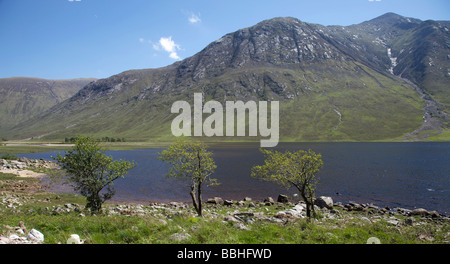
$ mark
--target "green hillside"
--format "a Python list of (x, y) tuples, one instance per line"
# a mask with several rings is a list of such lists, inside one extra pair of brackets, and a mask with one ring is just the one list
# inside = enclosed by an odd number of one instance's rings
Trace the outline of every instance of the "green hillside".
[[(200, 92), (206, 100), (215, 99), (224, 105), (225, 101), (280, 100), (280, 139), (286, 141), (367, 141), (390, 140), (422, 140), (431, 135), (435, 138), (449, 127), (450, 120), (447, 115), (449, 78), (443, 71), (450, 68), (448, 59), (442, 59), (443, 54), (450, 54), (449, 47), (441, 43), (447, 43), (449, 35), (446, 22), (421, 21), (389, 13), (372, 20), (346, 27), (332, 26), (328, 27), (306, 23), (294, 18), (274, 18), (224, 36), (193, 56), (164, 68), (128, 71), (90, 83), (68, 100), (60, 103), (32, 119), (18, 125), (8, 131), (7, 137), (17, 139), (36, 137), (47, 140), (59, 140), (79, 134), (88, 134), (99, 138), (104, 137), (126, 138), (131, 141), (161, 141), (172, 140), (170, 126), (175, 114), (170, 114), (170, 107), (176, 100), (187, 100), (192, 106), (194, 93)], [(217, 141), (232, 140), (260, 140), (247, 137), (205, 138)], [(423, 61), (430, 58), (433, 62), (424, 65)]]
[(84, 86), (95, 79), (52, 80), (41, 79), (37, 78), (14, 77), (12, 78), (4, 78), (0, 79), (0, 135), (3, 130), (3, 135), (10, 136), (5, 131), (18, 124), (40, 114), (55, 105), (71, 97)]

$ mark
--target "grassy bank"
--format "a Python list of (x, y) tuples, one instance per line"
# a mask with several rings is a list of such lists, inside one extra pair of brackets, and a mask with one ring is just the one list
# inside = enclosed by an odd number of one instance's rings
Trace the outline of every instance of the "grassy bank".
[[(0, 153), (33, 153), (48, 152), (58, 150), (67, 150), (71, 148), (74, 144), (55, 143), (43, 142), (29, 142), (25, 143), (21, 142), (17, 142), (9, 143), (3, 142), (0, 146)], [(157, 148), (167, 146), (163, 143), (155, 143), (135, 142), (109, 143), (105, 143), (101, 143), (101, 146), (106, 150), (130, 150), (142, 148)]]
[(371, 210), (346, 212), (345, 208), (335, 206), (333, 210), (323, 209), (319, 211), (317, 219), (309, 221), (305, 218), (292, 218), (281, 220), (274, 217), (281, 211), (291, 209), (295, 204), (287, 203), (276, 203), (269, 205), (256, 201), (247, 201), (240, 204), (234, 203), (230, 206), (210, 204), (205, 204), (204, 218), (197, 217), (191, 205), (178, 203), (137, 205), (115, 204), (106, 203), (103, 208), (104, 214), (92, 216), (84, 210), (85, 201), (84, 197), (72, 194), (53, 194), (41, 190), (40, 180), (21, 178), (6, 174), (0, 174), (0, 234), (7, 236), (13, 233), (20, 221), (28, 230), (37, 229), (45, 236), (44, 244), (65, 243), (71, 234), (78, 234), (86, 244), (108, 244), (112, 243), (125, 244), (159, 244), (178, 243), (201, 244), (219, 243), (278, 244), (365, 244), (370, 237), (376, 237), (384, 244), (449, 243), (450, 226), (448, 218), (435, 218), (403, 215), (394, 213), (381, 214)]

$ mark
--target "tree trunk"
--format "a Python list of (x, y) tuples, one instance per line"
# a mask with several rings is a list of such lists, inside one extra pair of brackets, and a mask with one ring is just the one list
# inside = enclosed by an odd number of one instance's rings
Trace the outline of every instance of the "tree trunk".
[(201, 191), (202, 177), (201, 172), (202, 174), (201, 165), (201, 159), (200, 152), (201, 151), (197, 150), (198, 168), (199, 177), (197, 183), (197, 189), (198, 207), (198, 212), (197, 210), (198, 216), (202, 217), (202, 204)]
[(197, 194), (198, 196), (198, 209), (199, 207), (198, 214), (201, 218), (202, 216), (202, 204), (201, 189), (201, 183), (199, 183), (198, 186)]
[(90, 210), (92, 215), (100, 212), (102, 206), (102, 202), (100, 198), (99, 191), (98, 191), (87, 197), (87, 201), (86, 208)]
[(195, 209), (198, 214), (201, 215), (199, 209), (199, 208), (195, 194), (195, 187), (194, 182), (191, 186), (191, 191), (190, 193), (193, 203)]
[(317, 216), (316, 215), (314, 207), (314, 197), (312, 196), (310, 197), (310, 201), (309, 203), (311, 208), (312, 216), (313, 217)]
[(309, 220), (311, 217), (311, 209), (312, 205), (311, 203), (306, 196), (305, 193), (300, 190), (299, 190), (301, 195), (303, 199), (306, 204), (306, 214)]

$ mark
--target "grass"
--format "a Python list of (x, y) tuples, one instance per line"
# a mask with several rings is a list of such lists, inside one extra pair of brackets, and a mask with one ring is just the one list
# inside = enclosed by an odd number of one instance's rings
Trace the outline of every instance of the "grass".
[(450, 129), (443, 129), (441, 133), (437, 133), (437, 132), (432, 136), (431, 136), (427, 139), (430, 141), (450, 141)]
[[(4, 154), (31, 153), (48, 152), (58, 150), (67, 150), (73, 146), (69, 144), (43, 142), (37, 142), (29, 142), (25, 143), (21, 142), (4, 143), (3, 142), (4, 146), (0, 145), (0, 154)], [(157, 148), (168, 144), (165, 142), (128, 142), (106, 143), (103, 142), (99, 144), (106, 150), (130, 150), (142, 148)]]
[[(176, 209), (169, 207), (155, 207), (143, 205), (139, 207), (144, 213), (137, 215), (110, 214), (120, 205), (107, 203), (103, 206), (105, 213), (93, 216), (82, 209), (85, 204), (85, 197), (73, 194), (52, 194), (41, 191), (33, 192), (16, 191), (11, 193), (0, 186), (0, 193), (4, 201), (13, 196), (21, 205), (16, 204), (15, 208), (7, 208), (4, 202), (0, 204), (0, 233), (6, 235), (10, 232), (7, 226), (17, 226), (21, 220), (28, 230), (36, 229), (45, 235), (45, 244), (65, 243), (71, 234), (77, 234), (88, 244), (171, 244), (175, 243), (190, 244), (365, 244), (370, 237), (377, 237), (384, 244), (448, 243), (450, 228), (448, 221), (443, 223), (416, 218), (414, 222), (418, 225), (393, 225), (383, 218), (375, 221), (376, 217), (366, 212), (347, 212), (337, 207), (339, 213), (331, 217), (327, 211), (320, 211), (318, 218), (311, 221), (300, 219), (282, 224), (256, 219), (251, 222), (245, 222), (246, 230), (237, 227), (236, 223), (224, 221), (224, 216), (237, 211), (258, 213), (270, 217), (278, 211), (293, 207), (292, 205), (280, 204), (269, 206), (259, 206), (249, 209), (248, 202), (242, 207), (205, 204), (203, 218), (197, 217), (192, 207)], [(65, 204), (79, 204), (82, 212), (72, 211), (64, 213), (54, 213), (54, 209), (60, 207), (64, 208)], [(171, 240), (171, 236), (177, 233), (188, 233), (191, 237), (181, 241)], [(16, 176), (0, 174), (0, 181), (19, 180)], [(366, 217), (374, 222), (365, 221), (361, 217)], [(130, 206), (126, 207), (132, 211), (137, 207)], [(396, 216), (402, 220), (404, 216)]]
[(428, 243), (419, 238), (434, 235), (438, 239), (443, 239), (449, 230), (448, 225), (440, 230), (430, 225), (416, 227), (416, 226), (397, 228), (384, 221), (373, 224), (363, 222), (357, 218), (345, 221), (337, 220), (317, 220), (310, 222), (305, 219), (300, 219), (294, 222), (283, 225), (260, 221), (248, 225), (250, 230), (239, 230), (233, 223), (223, 222), (221, 218), (201, 218), (189, 216), (173, 216), (166, 222), (160, 221), (160, 218), (154, 215), (136, 216), (111, 216), (105, 215), (80, 217), (77, 212), (63, 215), (55, 215), (35, 213), (20, 213), (18, 214), (8, 214), (1, 217), (2, 223), (15, 227), (19, 221), (24, 221), (25, 226), (36, 229), (45, 234), (45, 243), (53, 244), (58, 243), (64, 243), (71, 234), (78, 234), (90, 244), (108, 244), (112, 243), (137, 244), (155, 244), (178, 243), (169, 239), (171, 235), (181, 232), (186, 232), (190, 234), (190, 238), (179, 243), (196, 244), (296, 244), (365, 244), (370, 237), (377, 237), (385, 244), (398, 243), (402, 244), (419, 243)]

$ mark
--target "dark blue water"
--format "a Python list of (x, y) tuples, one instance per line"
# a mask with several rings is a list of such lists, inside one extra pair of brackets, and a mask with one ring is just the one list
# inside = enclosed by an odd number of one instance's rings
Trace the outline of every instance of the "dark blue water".
[[(311, 149), (317, 153), (321, 153), (324, 165), (318, 176), (320, 181), (316, 192), (317, 196), (322, 195), (331, 196), (334, 201), (346, 202), (351, 201), (362, 203), (370, 202), (380, 206), (412, 208), (424, 208), (448, 214), (450, 210), (450, 143), (432, 142), (420, 142), (416, 143), (280, 143), (276, 149), (283, 150)], [(276, 198), (280, 193), (291, 195), (295, 193), (295, 189), (286, 190), (273, 183), (260, 181), (250, 177), (251, 168), (255, 165), (263, 164), (263, 157), (256, 144), (227, 144), (220, 146), (211, 147), (218, 168), (213, 177), (217, 178), (221, 185), (204, 189), (204, 198), (219, 196), (225, 199), (237, 200), (248, 196), (255, 200), (259, 200), (269, 196)], [(161, 149), (138, 149), (130, 151), (107, 151), (106, 154), (111, 155), (116, 159), (135, 160), (139, 165), (128, 172), (125, 178), (115, 181), (116, 194), (113, 200), (138, 202), (159, 201), (190, 201), (188, 183), (164, 177), (168, 170), (167, 165), (156, 158)], [(29, 158), (48, 158), (56, 153), (36, 153), (34, 154), (19, 154)]]

